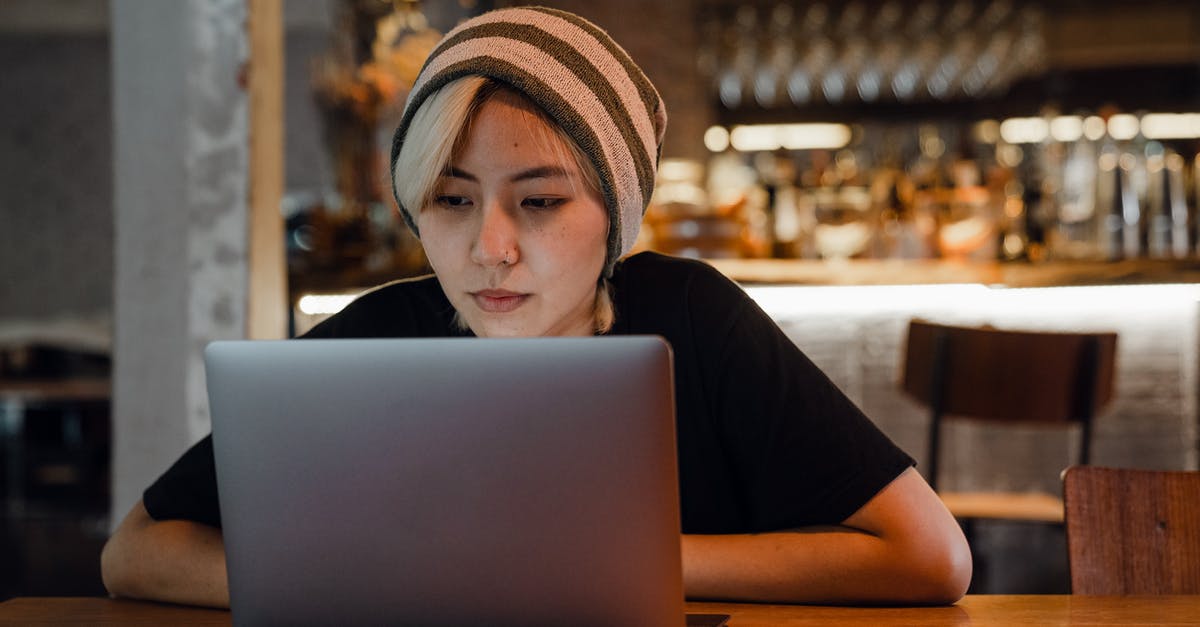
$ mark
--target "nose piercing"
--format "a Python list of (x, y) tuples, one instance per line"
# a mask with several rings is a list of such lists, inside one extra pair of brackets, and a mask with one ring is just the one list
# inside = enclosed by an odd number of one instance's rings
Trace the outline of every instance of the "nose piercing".
[(510, 259), (510, 251), (506, 250), (502, 261), (502, 265), (511, 265), (512, 261)]

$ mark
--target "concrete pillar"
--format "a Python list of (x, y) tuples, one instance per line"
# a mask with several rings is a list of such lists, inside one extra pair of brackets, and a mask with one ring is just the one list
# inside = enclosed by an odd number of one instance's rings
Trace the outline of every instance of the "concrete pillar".
[[(251, 325), (250, 285), (269, 285), (255, 299), (276, 299), (283, 308), (282, 281), (253, 278), (254, 267), (282, 273), (282, 246), (268, 262), (252, 261), (253, 229), (279, 229), (278, 191), (273, 199), (254, 178), (255, 159), (282, 161), (281, 145), (251, 153), (252, 104), (246, 80), (265, 69), (247, 63), (252, 47), (246, 24), (252, 23), (261, 0), (111, 0), (115, 229), (113, 463), (113, 523), (120, 520), (149, 484), (189, 445), (210, 431), (201, 351), (210, 340), (245, 338)], [(257, 337), (283, 335), (279, 324), (273, 330), (258, 327)], [(254, 219), (256, 206), (260, 216), (276, 216), (263, 227)], [(281, 176), (275, 164), (268, 164), (266, 177)], [(278, 132), (265, 134), (268, 140), (282, 144)], [(280, 188), (279, 181), (265, 181), (265, 189)], [(277, 10), (279, 0), (265, 0)]]

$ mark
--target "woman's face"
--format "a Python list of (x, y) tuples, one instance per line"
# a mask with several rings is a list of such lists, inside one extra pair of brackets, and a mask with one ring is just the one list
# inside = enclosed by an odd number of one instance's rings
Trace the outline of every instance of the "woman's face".
[(426, 255), (453, 307), (478, 337), (503, 337), (592, 335), (593, 311), (597, 285), (606, 256), (608, 213), (598, 194), (589, 189), (565, 145), (517, 94), (501, 90), (482, 105), (468, 128), (465, 140), (438, 181), (433, 202), (421, 209), (417, 221)]

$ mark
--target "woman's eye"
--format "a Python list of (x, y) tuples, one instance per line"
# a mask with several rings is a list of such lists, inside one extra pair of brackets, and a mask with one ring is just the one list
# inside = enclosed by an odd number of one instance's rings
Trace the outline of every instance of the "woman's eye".
[(551, 209), (556, 208), (566, 202), (566, 198), (552, 197), (532, 197), (525, 199), (523, 204), (528, 207), (535, 209)]
[(440, 206), (450, 208), (461, 208), (470, 205), (470, 200), (466, 196), (446, 195), (440, 195), (436, 197), (436, 203)]

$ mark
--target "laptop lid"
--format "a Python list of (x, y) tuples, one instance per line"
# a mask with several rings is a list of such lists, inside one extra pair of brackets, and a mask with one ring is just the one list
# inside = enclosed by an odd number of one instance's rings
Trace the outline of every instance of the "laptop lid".
[(215, 455), (234, 624), (595, 625), (684, 625), (671, 352), (658, 337), (605, 337), (601, 338), (316, 340), (215, 342), (205, 350)]

